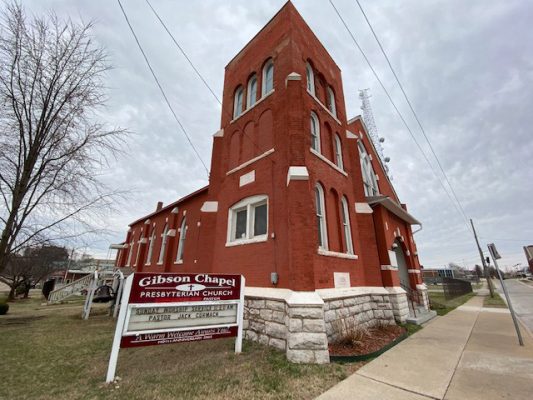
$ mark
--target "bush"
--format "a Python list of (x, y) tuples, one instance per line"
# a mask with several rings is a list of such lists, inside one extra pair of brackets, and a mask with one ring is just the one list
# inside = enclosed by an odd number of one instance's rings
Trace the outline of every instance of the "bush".
[(0, 302), (0, 315), (6, 315), (9, 309), (9, 304), (8, 304), (4, 302)]

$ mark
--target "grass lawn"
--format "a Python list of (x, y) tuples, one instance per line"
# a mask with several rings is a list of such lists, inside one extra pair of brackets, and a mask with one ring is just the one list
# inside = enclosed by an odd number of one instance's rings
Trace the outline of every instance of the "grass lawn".
[(106, 385), (104, 382), (114, 329), (114, 321), (106, 315), (106, 308), (99, 306), (87, 321), (81, 320), (81, 302), (50, 307), (40, 305), (42, 301), (34, 298), (11, 303), (8, 314), (0, 317), (1, 344), (0, 353), (3, 369), (0, 399), (202, 399), (312, 399), (356, 370), (364, 363), (316, 365), (300, 365), (288, 363), (283, 353), (256, 343), (245, 341), (242, 355), (233, 354), (234, 340), (226, 339), (121, 350), (116, 374), (121, 378), (116, 385)]
[(498, 293), (494, 293), (494, 297), (492, 299), (489, 295), (484, 298), (484, 301), (483, 306), (485, 307), (506, 308), (507, 308), (507, 306), (503, 299), (502, 299)]
[(477, 294), (473, 293), (469, 293), (447, 301), (444, 296), (444, 293), (434, 292), (428, 292), (431, 304), (431, 308), (436, 311), (438, 315), (444, 315), (463, 304), (471, 298)]

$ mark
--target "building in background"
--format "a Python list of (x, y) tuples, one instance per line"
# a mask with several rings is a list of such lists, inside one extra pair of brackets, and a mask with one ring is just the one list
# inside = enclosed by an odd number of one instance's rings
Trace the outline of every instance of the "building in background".
[(226, 65), (220, 130), (214, 134), (209, 185), (164, 207), (159, 202), (155, 211), (132, 222), (116, 261), (118, 267), (130, 267), (139, 272), (204, 272), (241, 274), (246, 277), (245, 333), (247, 337), (284, 350), (291, 361), (323, 363), (329, 360), (327, 345), (336, 335), (335, 326), (353, 320), (364, 326), (385, 322), (404, 322), (409, 316), (408, 299), (414, 307), (428, 310), (427, 293), (420, 274), (420, 263), (411, 225), (422, 225), (399, 200), (360, 116), (349, 119), (346, 110), (340, 69), (289, 1), (246, 46)]
[(533, 275), (533, 245), (528, 245), (530, 246), (524, 246), (524, 249), (526, 257), (527, 262), (529, 267), (530, 273), (532, 273)]

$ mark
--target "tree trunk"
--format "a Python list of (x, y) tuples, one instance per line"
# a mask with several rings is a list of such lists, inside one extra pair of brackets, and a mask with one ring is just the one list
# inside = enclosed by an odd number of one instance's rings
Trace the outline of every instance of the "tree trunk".
[(8, 296), (8, 301), (13, 301), (15, 298), (15, 292), (16, 288), (12, 286), (11, 288), (10, 286), (10, 290)]

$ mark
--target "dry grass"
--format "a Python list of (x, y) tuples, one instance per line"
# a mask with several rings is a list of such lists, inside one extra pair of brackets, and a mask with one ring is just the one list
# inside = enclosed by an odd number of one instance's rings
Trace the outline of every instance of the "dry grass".
[(346, 377), (360, 367), (361, 363), (342, 365), (299, 365), (288, 363), (283, 353), (252, 342), (245, 342), (242, 355), (233, 354), (233, 340), (221, 340), (121, 350), (117, 372), (120, 379), (118, 385), (104, 385), (104, 381), (114, 328), (114, 321), (107, 317), (105, 308), (98, 308), (88, 321), (82, 321), (80, 303), (48, 307), (40, 305), (41, 300), (33, 300), (13, 302), (8, 315), (0, 317), (1, 344), (0, 355), (4, 369), (0, 391), (0, 399), (141, 399), (311, 399)]

